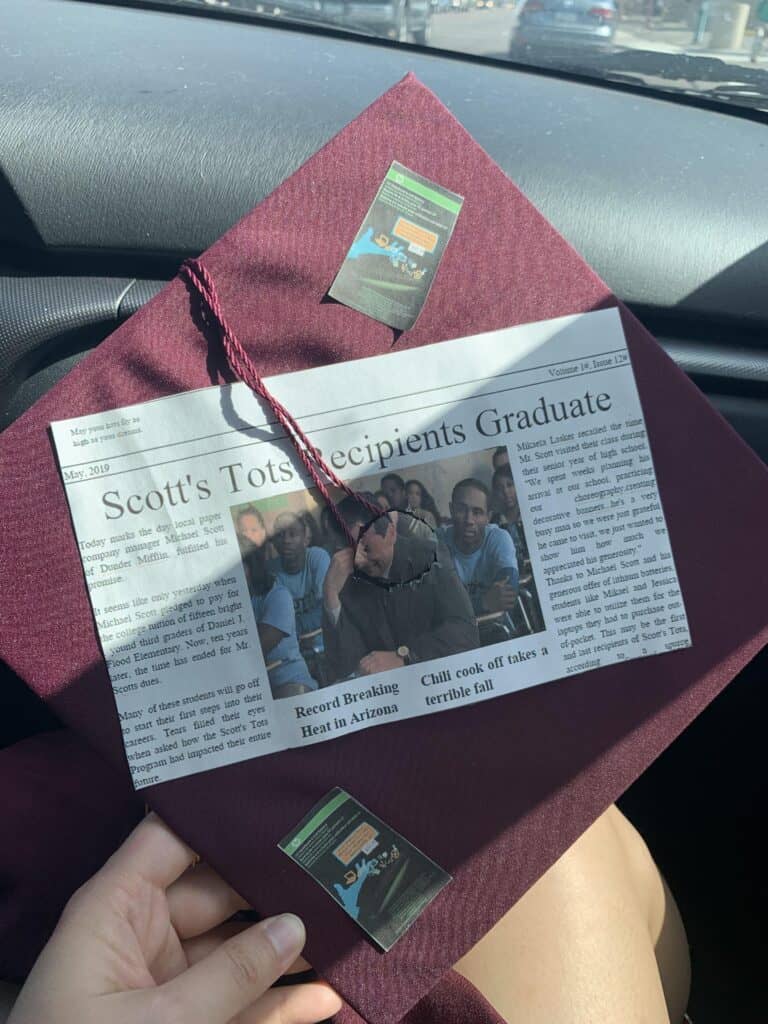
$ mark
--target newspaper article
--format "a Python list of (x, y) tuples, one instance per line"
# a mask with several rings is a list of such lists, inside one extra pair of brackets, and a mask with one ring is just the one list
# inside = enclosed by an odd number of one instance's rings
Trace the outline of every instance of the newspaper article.
[(382, 511), (377, 515), (340, 491), (336, 508), (357, 544), (352, 549), (335, 516), (313, 488), (299, 457), (270, 411), (244, 384), (214, 387), (51, 425), (101, 644), (110, 676), (136, 788), (409, 717), (444, 711), (599, 667), (689, 646), (690, 637), (634, 378), (617, 310), (604, 310), (275, 377), (266, 382), (344, 481)]

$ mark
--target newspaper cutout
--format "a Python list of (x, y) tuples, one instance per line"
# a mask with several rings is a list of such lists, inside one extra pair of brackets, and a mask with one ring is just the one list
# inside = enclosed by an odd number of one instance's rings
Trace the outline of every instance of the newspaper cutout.
[(352, 548), (269, 408), (244, 385), (212, 387), (118, 410), (55, 423), (52, 428), (99, 636), (112, 684), (135, 788), (415, 716), (450, 710), (577, 673), (690, 645), (690, 636), (631, 364), (617, 310), (604, 310), (270, 378), (268, 388), (287, 407), (341, 478), (383, 510), (378, 518), (352, 497), (337, 506), (357, 545)]

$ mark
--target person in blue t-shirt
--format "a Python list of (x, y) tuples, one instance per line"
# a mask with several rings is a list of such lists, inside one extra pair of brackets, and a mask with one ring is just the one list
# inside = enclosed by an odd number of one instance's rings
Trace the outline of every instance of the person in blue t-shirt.
[(480, 480), (468, 478), (457, 483), (453, 490), (450, 506), (451, 525), (438, 531), (450, 554), (458, 576), (467, 589), (476, 615), (512, 609), (516, 605), (519, 576), (517, 558), (513, 541), (507, 532), (489, 522), (489, 490)]
[(498, 467), (493, 474), (492, 483), (493, 504), (495, 509), (492, 521), (506, 531), (512, 539), (515, 546), (519, 570), (525, 570), (530, 560), (515, 483), (510, 467), (506, 464)]
[(297, 629), (300, 636), (320, 628), (322, 624), (323, 585), (330, 562), (330, 555), (322, 548), (309, 545), (308, 531), (300, 516), (287, 512), (277, 517), (274, 526), (274, 534), (272, 541), (278, 553), (278, 558), (270, 561), (268, 567), (280, 584), (287, 588), (293, 600)]
[(253, 547), (243, 557), (259, 638), (273, 696), (279, 698), (295, 696), (318, 688), (317, 682), (313, 679), (301, 654), (297, 638), (295, 617), (292, 598), (287, 589), (277, 581), (267, 567), (263, 547)]

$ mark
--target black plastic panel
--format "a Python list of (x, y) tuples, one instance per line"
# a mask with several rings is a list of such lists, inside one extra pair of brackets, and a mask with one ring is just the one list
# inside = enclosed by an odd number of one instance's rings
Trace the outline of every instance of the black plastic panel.
[(0, 243), (41, 249), (184, 255), (204, 249), (379, 94), (412, 69), (433, 90), (624, 300), (681, 313), (739, 319), (743, 324), (768, 325), (768, 206), (765, 191), (768, 133), (764, 124), (730, 115), (501, 66), (385, 46), (372, 40), (343, 39), (273, 27), (58, 0), (28, 0), (0, 5), (3, 56), (0, 75)]
[(39, 367), (43, 361), (49, 361), (56, 356), (63, 339), (98, 324), (116, 325), (121, 298), (131, 284), (129, 280), (98, 278), (45, 278), (30, 276), (26, 277), (0, 277), (0, 402), (4, 406), (25, 378)]
[(50, 388), (89, 351), (160, 290), (166, 282), (94, 277), (0, 276), (0, 429), (4, 428)]
[(658, 339), (670, 356), (690, 375), (704, 378), (751, 384), (760, 389), (764, 399), (768, 396), (768, 337), (764, 350), (738, 348), (721, 344), (716, 346), (675, 341), (659, 334)]
[(23, 358), (46, 342), (68, 331), (99, 322), (116, 319), (122, 298), (133, 282), (123, 279), (16, 276), (0, 278), (0, 379), (4, 378)]
[(167, 281), (149, 281), (139, 280), (132, 282), (131, 286), (125, 293), (120, 303), (118, 314), (121, 319), (126, 318), (139, 309), (163, 288)]

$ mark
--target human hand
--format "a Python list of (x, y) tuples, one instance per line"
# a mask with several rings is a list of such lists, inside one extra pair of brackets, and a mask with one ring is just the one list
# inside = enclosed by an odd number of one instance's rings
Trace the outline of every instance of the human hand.
[(270, 985), (290, 968), (305, 943), (304, 925), (296, 916), (285, 914), (251, 926), (227, 920), (237, 911), (247, 907), (242, 898), (205, 864), (189, 872), (196, 855), (152, 814), (139, 825), (104, 867), (69, 900), (54, 934), (36, 962), (8, 1020), (8, 1024), (240, 1024), (314, 1024), (338, 1012), (342, 1002), (325, 983), (319, 982), (269, 989)]
[(494, 612), (511, 609), (515, 606), (517, 599), (517, 590), (502, 579), (493, 583), (485, 592), (483, 596), (483, 606), (487, 612)]
[(354, 552), (352, 548), (346, 547), (336, 552), (332, 557), (323, 584), (323, 598), (326, 609), (329, 613), (334, 613), (340, 605), (339, 597), (340, 592), (347, 580), (354, 570)]
[(395, 652), (389, 651), (372, 651), (359, 661), (359, 670), (365, 675), (370, 675), (385, 671), (403, 667), (405, 663), (403, 658), (399, 657)]

